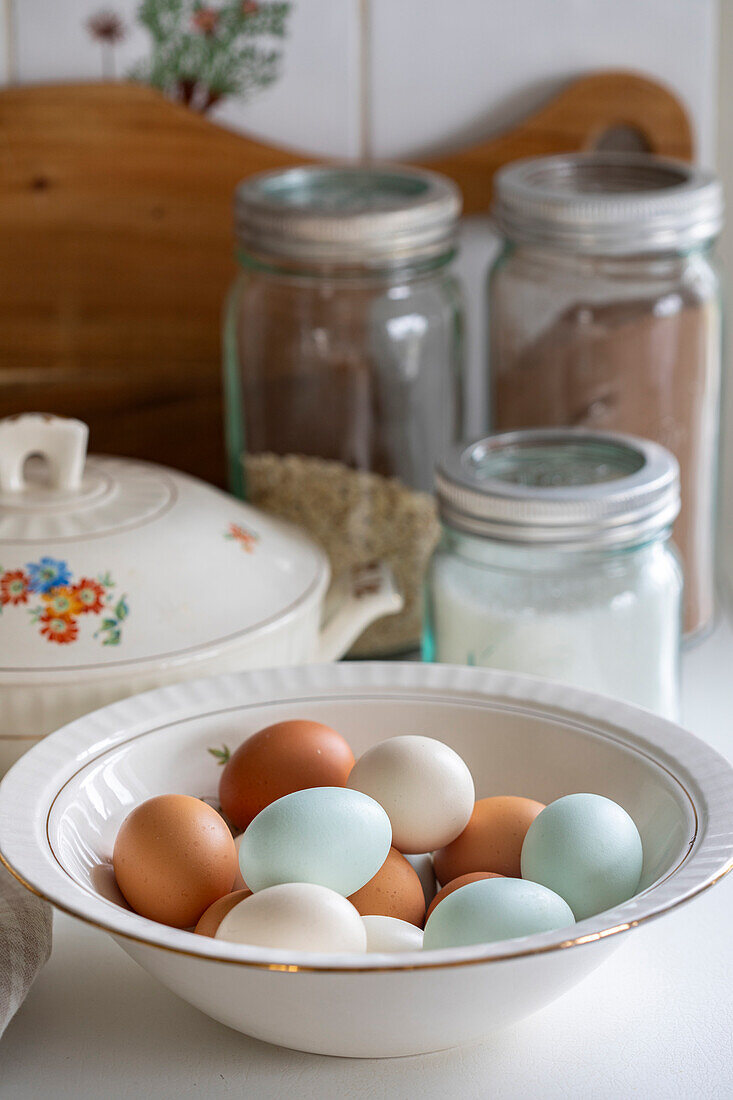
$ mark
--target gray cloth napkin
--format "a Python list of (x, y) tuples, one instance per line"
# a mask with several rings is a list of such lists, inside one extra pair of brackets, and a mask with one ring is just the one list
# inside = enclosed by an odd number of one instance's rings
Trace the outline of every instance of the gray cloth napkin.
[(51, 907), (25, 888), (0, 865), (0, 1036), (24, 1000), (36, 976), (48, 958), (51, 950), (52, 928)]

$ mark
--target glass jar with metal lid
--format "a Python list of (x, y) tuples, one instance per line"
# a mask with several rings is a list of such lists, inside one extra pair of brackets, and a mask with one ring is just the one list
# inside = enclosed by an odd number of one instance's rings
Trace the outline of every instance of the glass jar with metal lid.
[(534, 159), (509, 165), (496, 176), (493, 214), (506, 243), (493, 269), (489, 286), (490, 363), (493, 429), (502, 430), (548, 426), (575, 426), (631, 433), (663, 444), (678, 458), (681, 474), (681, 511), (673, 532), (685, 567), (685, 633), (698, 634), (711, 624), (714, 611), (714, 536), (721, 360), (721, 294), (712, 248), (722, 226), (723, 206), (720, 182), (710, 173), (686, 164), (645, 155), (600, 153)]
[(252, 176), (236, 189), (235, 214), (240, 272), (231, 290), (223, 326), (227, 440), (231, 488), (256, 505), (304, 526), (326, 549), (335, 575), (377, 559), (388, 562), (405, 597), (405, 611), (369, 628), (353, 652), (359, 655), (397, 653), (420, 645), (422, 575), (440, 530), (431, 490), (433, 468), (441, 452), (458, 438), (461, 419), (462, 314), (459, 288), (449, 266), (455, 252), (460, 195), (453, 183), (436, 174), (411, 168), (331, 166), (298, 168)]
[(443, 532), (427, 575), (423, 655), (426, 660), (484, 666), (534, 674), (625, 699), (669, 717), (677, 716), (682, 574), (669, 534), (679, 510), (679, 470), (675, 458), (658, 444), (622, 435), (574, 430), (548, 429), (500, 434), (453, 452), (437, 470), (436, 481)]

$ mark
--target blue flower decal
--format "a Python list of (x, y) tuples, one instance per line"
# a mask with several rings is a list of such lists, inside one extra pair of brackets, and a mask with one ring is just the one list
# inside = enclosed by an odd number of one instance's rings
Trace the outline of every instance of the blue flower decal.
[(38, 563), (28, 563), (26, 567), (30, 578), (30, 591), (45, 593), (58, 586), (67, 585), (71, 580), (71, 572), (65, 561), (56, 560), (49, 557), (42, 557)]

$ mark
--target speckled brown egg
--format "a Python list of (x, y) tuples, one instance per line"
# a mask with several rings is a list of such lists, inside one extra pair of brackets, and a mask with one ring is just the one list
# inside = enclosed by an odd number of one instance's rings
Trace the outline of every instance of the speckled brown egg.
[(521, 878), (521, 852), (524, 838), (533, 820), (545, 808), (543, 804), (528, 798), (513, 796), (495, 796), (477, 800), (469, 822), (461, 834), (447, 846), (435, 852), (433, 857), (436, 875), (442, 885), (470, 872), (489, 871), (508, 877)]
[(361, 915), (381, 915), (395, 917), (421, 927), (425, 916), (425, 899), (420, 879), (413, 867), (396, 848), (391, 847), (384, 863), (375, 876), (358, 891), (348, 898)]
[(269, 726), (248, 738), (233, 754), (225, 766), (220, 780), (219, 795), (222, 811), (237, 828), (245, 829), (259, 812), (271, 803), (288, 794), (307, 788), (345, 785), (355, 761), (350, 747), (341, 735), (323, 723), (307, 720), (289, 720)]
[(232, 836), (221, 816), (208, 804), (192, 796), (171, 794), (151, 798), (134, 809), (124, 821), (117, 834), (113, 855), (113, 866), (118, 885), (127, 902), (138, 914), (173, 927), (186, 928), (196, 924), (204, 912), (212, 903), (231, 891), (237, 868), (237, 856)]
[(220, 898), (207, 908), (199, 920), (194, 930), (196, 934), (214, 937), (222, 920), (233, 907), (241, 901), (250, 896), (252, 892), (247, 889), (239, 889)]
[(475, 881), (497, 877), (504, 877), (493, 872), (473, 872), (461, 876), (444, 886), (435, 896), (428, 907), (425, 919), (429, 918), (434, 908), (447, 896), (463, 886)]

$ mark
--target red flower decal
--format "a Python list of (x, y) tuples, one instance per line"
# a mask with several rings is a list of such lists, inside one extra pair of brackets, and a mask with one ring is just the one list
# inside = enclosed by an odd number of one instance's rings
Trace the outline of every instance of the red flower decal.
[(45, 636), (47, 640), (59, 644), (67, 644), (75, 641), (78, 635), (78, 625), (74, 619), (60, 616), (49, 610), (40, 617), (41, 627), (41, 634)]
[(27, 603), (30, 590), (30, 577), (22, 570), (6, 571), (0, 579), (0, 605), (17, 605)]
[(237, 541), (247, 552), (252, 553), (258, 540), (258, 536), (238, 525), (230, 522), (228, 532), (225, 537)]
[(102, 584), (93, 579), (84, 577), (72, 589), (77, 601), (79, 614), (92, 613), (100, 613), (104, 608), (105, 590)]

